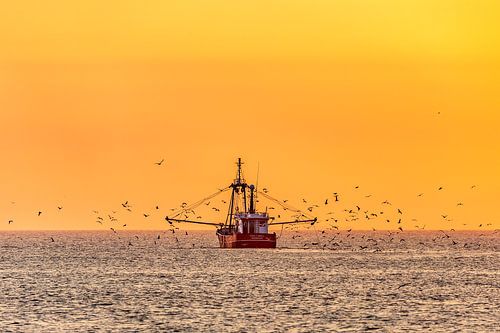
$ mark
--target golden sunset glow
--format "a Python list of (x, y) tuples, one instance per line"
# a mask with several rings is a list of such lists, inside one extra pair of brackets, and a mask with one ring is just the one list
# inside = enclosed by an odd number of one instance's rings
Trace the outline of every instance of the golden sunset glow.
[[(230, 184), (234, 176), (236, 157), (243, 157), (247, 182), (254, 183), (259, 165), (259, 185), (278, 198), (284, 198), (304, 210), (301, 199), (321, 203), (337, 191), (342, 200), (317, 212), (321, 220), (329, 210), (336, 212), (359, 205), (375, 211), (385, 199), (404, 211), (403, 228), (412, 229), (424, 225), (429, 229), (499, 229), (500, 213), (495, 209), (500, 192), (500, 1), (421, 0), (337, 1), (80, 1), (20, 1), (5, 2), (0, 13), (0, 230), (51, 229), (110, 229), (95, 223), (94, 209), (103, 214), (113, 211), (132, 229), (164, 229), (166, 214), (183, 202), (192, 202)], [(381, 222), (338, 223), (340, 227), (394, 229), (398, 225)], [(126, 199), (134, 206), (132, 214), (119, 209)], [(153, 163), (166, 159), (160, 167)]]

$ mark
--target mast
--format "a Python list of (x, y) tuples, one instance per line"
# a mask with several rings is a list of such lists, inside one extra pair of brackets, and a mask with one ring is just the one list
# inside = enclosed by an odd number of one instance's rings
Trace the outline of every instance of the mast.
[(240, 211), (238, 204), (239, 195), (242, 194), (243, 196), (243, 212), (247, 214), (247, 198), (246, 193), (247, 185), (243, 177), (242, 172), (242, 164), (244, 164), (239, 157), (236, 163), (237, 165), (237, 170), (236, 177), (233, 182), (230, 186), (232, 189), (231, 197), (229, 206), (228, 213), (226, 220), (226, 226), (227, 224), (231, 230), (232, 227), (234, 214), (236, 209)]
[(255, 213), (254, 196), (254, 192), (255, 188), (254, 185), (251, 185), (249, 186), (250, 190), (250, 205), (249, 212), (250, 214), (254, 214)]

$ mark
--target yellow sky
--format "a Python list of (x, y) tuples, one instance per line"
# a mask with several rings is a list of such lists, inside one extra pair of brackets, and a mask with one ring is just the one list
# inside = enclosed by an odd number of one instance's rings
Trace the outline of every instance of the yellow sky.
[[(163, 217), (182, 202), (197, 199), (232, 181), (235, 158), (244, 157), (248, 180), (253, 182), (260, 162), (260, 183), (278, 197), (287, 198), (300, 206), (301, 197), (321, 203), (335, 191), (343, 195), (334, 212), (358, 204), (375, 211), (385, 199), (404, 210), (404, 227), (449, 228), (500, 228), (500, 215), (494, 208), (500, 195), (500, 42), (500, 1), (383, 1), (186, 1), (61, 1), (14, 1), (3, 3), (0, 12), (0, 171), (0, 230), (31, 229), (107, 229), (95, 222), (94, 208), (102, 214), (115, 210), (131, 229), (156, 229), (164, 227)], [(398, 227), (381, 222), (365, 222), (340, 225), (362, 229)], [(121, 201), (132, 201), (135, 210), (129, 215), (119, 210)], [(152, 164), (163, 157), (167, 161), (161, 168)], [(442, 214), (451, 216), (454, 221), (443, 221)], [(146, 219), (141, 216), (146, 211), (153, 215)]]

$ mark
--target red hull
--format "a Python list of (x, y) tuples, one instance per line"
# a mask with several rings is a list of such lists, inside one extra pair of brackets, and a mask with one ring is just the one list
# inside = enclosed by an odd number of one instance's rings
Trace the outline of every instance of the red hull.
[(221, 248), (276, 248), (276, 233), (270, 234), (244, 234), (240, 233), (222, 234), (217, 233), (219, 244)]

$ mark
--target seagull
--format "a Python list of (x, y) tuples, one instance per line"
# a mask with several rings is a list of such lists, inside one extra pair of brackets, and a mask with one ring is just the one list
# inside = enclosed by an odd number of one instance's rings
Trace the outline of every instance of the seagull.
[(338, 193), (336, 192), (333, 193), (333, 194), (335, 198), (335, 201), (338, 202), (339, 201), (338, 197)]
[(9, 224), (13, 223), (13, 220), (9, 220), (8, 223)]
[(156, 206), (157, 211), (159, 208), (159, 206)]
[(328, 199), (326, 199), (324, 204), (327, 205), (328, 203)]
[(421, 193), (416, 196), (420, 197), (423, 196), (424, 193)]
[(56, 207), (60, 210), (62, 210), (64, 208), (60, 206)]
[(461, 202), (457, 203), (457, 206), (463, 206), (463, 204), (464, 203)]
[(402, 214), (402, 212), (398, 207), (398, 213), (401, 214)]
[(38, 213), (38, 215), (39, 217), (42, 213), (40, 210)]
[(444, 189), (442, 186), (437, 189), (440, 190)]
[(144, 217), (147, 217), (145, 218), (149, 217), (149, 215), (144, 213), (144, 215), (143, 213)]
[(161, 166), (164, 161), (164, 159), (163, 159), (159, 162), (155, 162), (156, 165)]
[(398, 227), (398, 228), (402, 233), (403, 231), (402, 227)]

